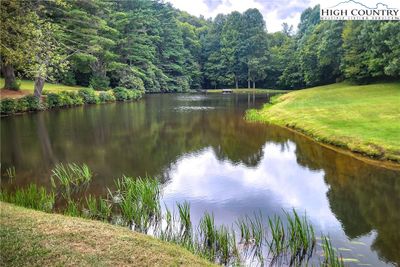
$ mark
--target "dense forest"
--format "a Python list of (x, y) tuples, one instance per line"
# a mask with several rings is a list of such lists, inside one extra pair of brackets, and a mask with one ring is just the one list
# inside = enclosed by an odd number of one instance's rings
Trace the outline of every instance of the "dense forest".
[(1, 5), (1, 56), (2, 74), (5, 79), (5, 87), (11, 89), (17, 87), (16, 77), (35, 79), (35, 94), (40, 95), (45, 81), (57, 82), (69, 85), (89, 86), (99, 91), (118, 86), (150, 92), (179, 92), (202, 88), (247, 87), (292, 89), (331, 83), (346, 79), (361, 83), (382, 79), (395, 79), (400, 77), (400, 22), (384, 21), (319, 21), (319, 6), (307, 9), (303, 12), (297, 29), (284, 23), (281, 32), (267, 33), (268, 23), (257, 9), (249, 9), (243, 13), (233, 12), (227, 15), (220, 14), (213, 19), (197, 18), (174, 8), (169, 4), (158, 1), (142, 0), (112, 1), (98, 0), (82, 1), (78, 0), (36, 1), (2, 0)]

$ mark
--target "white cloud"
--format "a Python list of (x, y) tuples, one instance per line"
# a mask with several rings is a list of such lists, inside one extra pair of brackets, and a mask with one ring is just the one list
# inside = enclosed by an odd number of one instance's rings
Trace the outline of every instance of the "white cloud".
[(183, 10), (193, 15), (198, 16), (202, 15), (207, 18), (214, 18), (218, 13), (227, 14), (233, 11), (243, 12), (250, 8), (258, 8), (263, 15), (267, 25), (267, 30), (270, 32), (275, 32), (281, 30), (282, 23), (286, 22), (290, 25), (293, 25), (295, 29), (300, 20), (300, 15), (302, 11), (308, 7), (312, 7), (319, 3), (315, 0), (308, 0), (304, 1), (298, 0), (284, 0), (282, 1), (270, 0), (194, 0), (165, 0), (178, 9)]

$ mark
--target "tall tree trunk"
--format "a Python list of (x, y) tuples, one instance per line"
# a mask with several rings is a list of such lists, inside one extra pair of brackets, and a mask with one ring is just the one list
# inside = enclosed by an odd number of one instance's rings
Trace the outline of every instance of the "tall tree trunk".
[(253, 81), (253, 89), (257, 88), (255, 86), (255, 81)]
[(42, 94), (43, 89), (45, 80), (44, 79), (44, 78), (39, 75), (40, 76), (36, 77), (34, 85), (34, 96), (40, 98)]
[(16, 80), (13, 66), (9, 64), (3, 64), (2, 68), (2, 72), (5, 80), (4, 89), (17, 89), (19, 88), (15, 88), (16, 82)]

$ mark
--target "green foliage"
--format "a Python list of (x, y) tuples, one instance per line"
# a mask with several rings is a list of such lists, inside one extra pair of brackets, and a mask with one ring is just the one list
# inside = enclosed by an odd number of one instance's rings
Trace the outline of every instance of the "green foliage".
[(16, 112), (21, 112), (34, 111), (41, 110), (42, 108), (38, 98), (32, 95), (28, 95), (21, 98), (17, 99), (15, 99), (7, 98), (0, 101), (1, 109), (1, 114), (5, 114), (7, 115), (12, 114)]
[(59, 94), (53, 93), (50, 93), (46, 94), (46, 99), (47, 107), (51, 109), (52, 108), (60, 107), (61, 105), (61, 96), (60, 98)]
[(17, 100), (10, 98), (6, 98), (0, 101), (1, 110), (1, 114), (12, 114), (16, 112), (17, 108)]
[(19, 98), (21, 99), (17, 99), (16, 108), (16, 112), (24, 112), (28, 111), (29, 107), (29, 104), (26, 98)]
[(112, 206), (109, 202), (108, 200), (101, 198), (101, 197), (97, 199), (97, 198), (89, 194), (86, 198), (86, 209), (83, 213), (85, 217), (92, 219), (100, 220), (104, 221), (108, 221), (111, 215), (112, 210)]
[(110, 81), (108, 77), (101, 76), (95, 75), (90, 79), (89, 86), (92, 88), (96, 90), (107, 90), (110, 84)]
[[(45, 1), (33, 6), (27, 1), (8, 0), (1, 7), (2, 62), (10, 71), (7, 81), (9, 88), (19, 87), (11, 85), (15, 68), (25, 76), (34, 77), (37, 81), (57, 80), (66, 84), (90, 86), (96, 90), (105, 90), (115, 87), (151, 92), (184, 92), (190, 89), (254, 85), (288, 89), (309, 87), (348, 79), (361, 83), (367, 83), (377, 79), (400, 78), (400, 50), (398, 44), (400, 29), (398, 21), (319, 21), (319, 5), (303, 10), (297, 33), (293, 34), (292, 28), (286, 23), (281, 32), (267, 34), (266, 24), (259, 10), (253, 8), (240, 13), (236, 11), (226, 15), (219, 14), (212, 20), (197, 18), (173, 8), (170, 4), (158, 1), (123, 1), (117, 4), (107, 1), (93, 1), (88, 4), (77, 1)], [(129, 99), (121, 90), (116, 98), (122, 101)], [(97, 103), (95, 99), (84, 99), (86, 103)], [(43, 86), (38, 82), (37, 97)]]
[(126, 88), (122, 87), (117, 87), (113, 89), (113, 91), (116, 101), (124, 101), (128, 100), (128, 90)]
[(62, 91), (60, 94), (61, 99), (64, 104), (64, 106), (75, 106), (84, 104), (83, 98), (76, 92), (70, 91)]
[(81, 96), (85, 104), (96, 104), (100, 102), (99, 98), (96, 93), (95, 90), (88, 88), (84, 88), (86, 89), (80, 89), (78, 92), (79, 96)]
[(73, 72), (69, 71), (65, 73), (64, 73), (63, 77), (61, 79), (61, 83), (65, 85), (74, 86), (77, 84), (75, 76)]
[(122, 77), (119, 82), (119, 86), (122, 87), (124, 87), (128, 89), (132, 89), (137, 90), (144, 91), (145, 89), (143, 81), (138, 77), (132, 75), (129, 75)]
[(73, 200), (69, 199), (67, 202), (67, 205), (64, 211), (64, 214), (70, 216), (74, 217), (78, 217), (81, 216), (81, 212), (79, 208), (79, 204)]
[(20, 101), (24, 101), (27, 105), (27, 110), (30, 111), (36, 111), (41, 109), (40, 101), (38, 97), (36, 97), (33, 95), (28, 95), (19, 99), (19, 103)]
[(16, 91), (20, 90), (21, 84), (19, 81), (15, 80), (14, 80), (9, 87), (10, 88), (6, 88), (8, 89)]
[(123, 87), (117, 87), (113, 89), (113, 91), (116, 101), (125, 101), (129, 100), (138, 99), (140, 98), (143, 92), (138, 90), (129, 90)]
[(63, 91), (59, 93), (48, 93), (46, 96), (46, 100), (48, 108), (55, 108), (60, 107), (58, 108), (74, 106), (83, 104), (83, 97), (79, 94), (75, 92)]
[(44, 187), (39, 187), (35, 184), (31, 184), (26, 188), (17, 189), (13, 194), (8, 194), (5, 192), (1, 191), (0, 200), (15, 204), (21, 206), (47, 212), (51, 212), (53, 210), (55, 202), (55, 196), (53, 192), (47, 192)]
[(111, 90), (104, 92), (100, 92), (99, 95), (99, 101), (103, 103), (108, 102), (112, 102), (116, 101), (116, 99), (112, 90)]

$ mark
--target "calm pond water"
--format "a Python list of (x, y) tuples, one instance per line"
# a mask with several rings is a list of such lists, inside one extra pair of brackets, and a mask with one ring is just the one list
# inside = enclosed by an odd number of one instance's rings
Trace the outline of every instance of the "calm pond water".
[(347, 155), (333, 151), (290, 131), (269, 125), (248, 123), (243, 120), (244, 109), (261, 106), (267, 99), (267, 95), (219, 95), (176, 94), (172, 95), (149, 95), (139, 102), (101, 105), (1, 118), (1, 161), (3, 173), (7, 167), (16, 166), (16, 180), (11, 184), (4, 178), (1, 185), (10, 189), (33, 183), (49, 186), (50, 171), (57, 162), (70, 162), (85, 163), (94, 171), (95, 176), (89, 189), (92, 193), (105, 194), (107, 187), (113, 188), (114, 179), (123, 175), (136, 176), (155, 176), (163, 182), (163, 201), (170, 207), (184, 200), (190, 200), (193, 220), (197, 222), (204, 211), (214, 212), (217, 223), (232, 224), (238, 217), (260, 211), (266, 215), (278, 214), (293, 207), (301, 213), (305, 212), (316, 228), (316, 234), (323, 232), (330, 235), (343, 257), (358, 261), (347, 265), (358, 266), (369, 264), (373, 266), (400, 265), (400, 171), (387, 169), (368, 164)]

